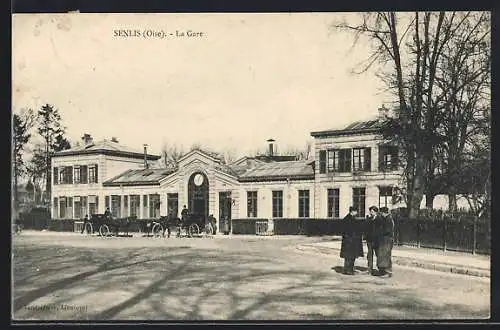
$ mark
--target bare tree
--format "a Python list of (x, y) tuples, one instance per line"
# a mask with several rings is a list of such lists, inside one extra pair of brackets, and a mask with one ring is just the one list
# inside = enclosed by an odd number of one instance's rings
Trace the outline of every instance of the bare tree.
[(12, 126), (13, 128), (12, 150), (13, 162), (12, 160), (13, 168), (13, 176), (14, 208), (16, 213), (19, 201), (18, 198), (18, 179), (26, 170), (25, 163), (23, 157), (23, 152), (26, 145), (29, 141), (31, 137), (30, 130), (33, 126), (35, 121), (35, 117), (34, 113), (31, 109), (27, 109), (20, 114), (14, 114)]
[(185, 153), (182, 147), (175, 144), (169, 144), (167, 143), (163, 145), (162, 150), (162, 159), (164, 163), (164, 165), (168, 168), (177, 169), (178, 167), (178, 162), (179, 160)]
[(439, 101), (437, 106), (441, 108), (444, 118), (440, 129), (445, 137), (443, 144), (445, 172), (447, 179), (447, 191), (449, 199), (449, 210), (453, 212), (457, 209), (457, 193), (464, 193), (463, 189), (468, 189), (460, 182), (469, 180), (463, 175), (468, 156), (467, 152), (473, 150), (472, 145), (478, 136), (484, 133), (485, 113), (489, 111), (490, 105), (490, 70), (491, 55), (490, 34), (490, 13), (482, 13), (459, 13), (455, 15), (461, 24), (454, 31), (448, 42), (443, 48), (443, 54), (438, 66), (438, 74), (436, 80), (439, 93)]
[(235, 148), (225, 148), (222, 152), (223, 163), (226, 164), (230, 164), (236, 161), (236, 155), (237, 153)]
[[(406, 198), (410, 213), (410, 217), (415, 218), (418, 212), (424, 193), (429, 192), (428, 196), (431, 202), (436, 191), (435, 181), (436, 167), (439, 163), (437, 155), (446, 139), (450, 138), (442, 128), (446, 123), (456, 125), (446, 114), (442, 105), (444, 96), (439, 88), (444, 74), (442, 64), (444, 60), (461, 52), (454, 41), (462, 32), (461, 25), (466, 26), (465, 22), (477, 19), (468, 14), (418, 12), (412, 13), (377, 12), (363, 14), (359, 25), (351, 25), (346, 23), (334, 24), (336, 28), (354, 32), (355, 44), (362, 37), (367, 37), (373, 46), (371, 55), (361, 68), (360, 72), (367, 72), (376, 62), (380, 69), (377, 74), (394, 94), (396, 100), (395, 117), (390, 120), (384, 132), (385, 138), (400, 146), (404, 161), (404, 176), (406, 184)], [(466, 46), (470, 43), (466, 40), (462, 40)]]

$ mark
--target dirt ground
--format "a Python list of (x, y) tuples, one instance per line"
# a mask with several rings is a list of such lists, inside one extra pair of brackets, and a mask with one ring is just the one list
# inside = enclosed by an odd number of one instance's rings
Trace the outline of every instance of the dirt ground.
[(236, 320), (240, 319), (261, 320), (279, 319), (290, 320), (330, 320), (441, 319), (490, 318), (490, 279), (411, 268), (394, 266), (394, 275), (390, 278), (373, 277), (363, 272), (367, 259), (357, 259), (358, 272), (354, 277), (339, 273), (343, 260), (336, 254), (331, 256), (298, 251), (295, 247), (299, 244), (317, 241), (321, 238), (293, 237), (252, 237), (220, 236), (213, 238), (172, 238), (166, 239), (141, 237), (101, 238), (69, 233), (37, 232), (25, 232), (14, 238), (12, 251), (13, 287), (12, 318), (19, 320)]

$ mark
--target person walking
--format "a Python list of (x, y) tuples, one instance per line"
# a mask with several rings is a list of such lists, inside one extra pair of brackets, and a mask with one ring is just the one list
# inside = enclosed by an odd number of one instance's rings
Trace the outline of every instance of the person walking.
[(392, 277), (392, 257), (394, 222), (387, 207), (382, 207), (380, 210), (380, 216), (376, 217), (374, 222), (375, 228), (375, 253), (377, 260), (378, 275), (384, 277)]
[(355, 225), (355, 218), (357, 214), (357, 209), (351, 206), (349, 209), (349, 213), (343, 218), (344, 224), (341, 246), (340, 257), (344, 259), (344, 274), (349, 275), (354, 275), (354, 266), (356, 258), (364, 256), (363, 250), (362, 237), (362, 233), (358, 231)]
[(373, 259), (375, 254), (374, 247), (374, 227), (375, 219), (379, 216), (378, 212), (380, 212), (376, 206), (371, 206), (369, 209), (369, 215), (367, 215), (367, 222), (365, 228), (365, 238), (367, 246), (367, 259), (368, 273), (373, 275), (374, 271)]

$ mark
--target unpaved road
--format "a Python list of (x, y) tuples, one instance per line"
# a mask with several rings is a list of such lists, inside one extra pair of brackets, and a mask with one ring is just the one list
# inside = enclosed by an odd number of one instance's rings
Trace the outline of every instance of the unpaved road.
[[(360, 272), (353, 276), (342, 275), (332, 268), (342, 265), (342, 260), (337, 256), (296, 251), (297, 244), (316, 242), (321, 238), (291, 237), (247, 237), (181, 238), (159, 239), (138, 237), (128, 238), (100, 238), (68, 233), (46, 233), (25, 232), (13, 239), (13, 319), (26, 320), (233, 320), (241, 319), (260, 320), (278, 319), (297, 320), (329, 319), (334, 320), (361, 319), (438, 319), (489, 318), (490, 304), (490, 279), (394, 266), (394, 277), (385, 279), (371, 276)], [(356, 261), (356, 265), (366, 266), (366, 258)]]

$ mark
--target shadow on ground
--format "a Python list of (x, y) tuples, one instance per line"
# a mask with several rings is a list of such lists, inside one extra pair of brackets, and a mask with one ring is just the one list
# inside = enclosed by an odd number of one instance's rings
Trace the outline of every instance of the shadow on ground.
[[(432, 297), (424, 297), (404, 286), (399, 286), (392, 280), (364, 280), (355, 276), (347, 276), (331, 271), (291, 269), (290, 265), (270, 257), (215, 250), (180, 247), (139, 248), (135, 249), (126, 248), (110, 250), (53, 246), (14, 246), (14, 287), (13, 318), (20, 319), (147, 320), (185, 320), (250, 319), (254, 320), (277, 319), (378, 319), (460, 318), (488, 317), (488, 312), (483, 309), (473, 310), (468, 305), (433, 303)], [(32, 307), (41, 305), (86, 307), (82, 310), (39, 311)]]

